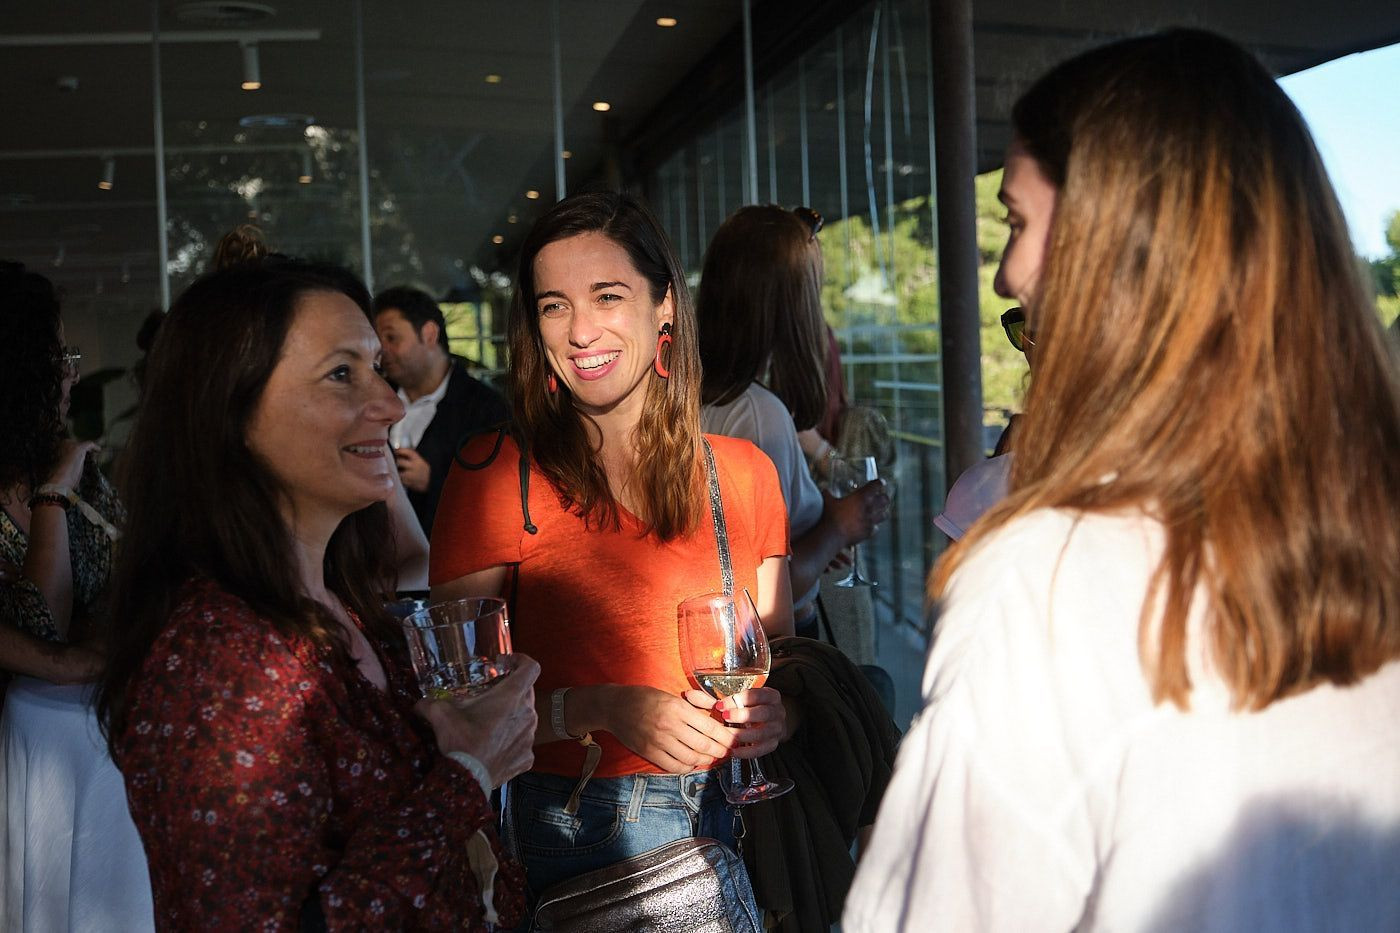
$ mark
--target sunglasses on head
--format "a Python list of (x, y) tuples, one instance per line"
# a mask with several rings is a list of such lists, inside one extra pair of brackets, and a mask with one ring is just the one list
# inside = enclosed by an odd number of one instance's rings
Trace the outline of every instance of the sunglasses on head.
[(1019, 307), (1014, 307), (1003, 313), (1000, 320), (1009, 341), (1016, 350), (1024, 353), (1027, 348), (1035, 348), (1035, 333), (1027, 328), (1024, 311)]
[(809, 240), (814, 239), (824, 226), (824, 218), (820, 213), (809, 207), (802, 206), (795, 208), (791, 211), (810, 228)]

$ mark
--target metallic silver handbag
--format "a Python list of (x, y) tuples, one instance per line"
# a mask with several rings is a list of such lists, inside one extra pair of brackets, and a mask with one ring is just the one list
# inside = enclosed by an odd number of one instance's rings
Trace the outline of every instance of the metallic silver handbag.
[(678, 840), (629, 859), (564, 881), (550, 888), (541, 897), (534, 919), (534, 930), (550, 933), (598, 933), (602, 931), (630, 931), (644, 933), (739, 933), (749, 925), (736, 929), (727, 912), (735, 897), (734, 871), (745, 871), (737, 856), (716, 840), (701, 837)]

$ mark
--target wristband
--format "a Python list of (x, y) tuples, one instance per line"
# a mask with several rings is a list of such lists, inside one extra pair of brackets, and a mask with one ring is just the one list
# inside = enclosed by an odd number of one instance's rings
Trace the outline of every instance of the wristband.
[(551, 708), (550, 719), (552, 730), (557, 738), (563, 740), (581, 741), (586, 737), (582, 734), (576, 735), (569, 732), (566, 725), (564, 705), (566, 696), (570, 688), (566, 687), (554, 690), (551, 696)]
[(484, 764), (474, 756), (462, 751), (446, 752), (446, 756), (460, 765), (468, 771), (480, 786), (484, 795), (489, 796), (494, 785)]

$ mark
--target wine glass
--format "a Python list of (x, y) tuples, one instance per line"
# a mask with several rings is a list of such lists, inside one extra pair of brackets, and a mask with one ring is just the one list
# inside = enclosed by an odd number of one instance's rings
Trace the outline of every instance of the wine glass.
[(504, 600), (496, 597), (469, 597), (425, 606), (407, 616), (403, 623), (412, 663), (424, 696), (435, 699), (472, 696), (482, 693), (510, 671), (509, 658), (511, 644), (507, 608)]
[[(710, 593), (684, 600), (678, 608), (679, 640), (682, 661), (698, 685), (717, 701), (764, 683), (769, 673), (770, 653), (760, 617), (747, 590), (738, 594)], [(725, 792), (727, 800), (733, 805), (746, 805), (778, 797), (793, 789), (793, 782), (787, 779), (769, 780), (756, 759), (750, 761), (750, 777), (746, 782), (741, 778), (740, 759), (731, 760), (731, 781)]]
[[(833, 458), (831, 464), (829, 489), (834, 498), (842, 498), (851, 494), (878, 478), (877, 461), (871, 456), (863, 457)], [(861, 573), (861, 548), (859, 543), (852, 547), (851, 570), (847, 576), (833, 585), (841, 587), (872, 587), (878, 585)]]

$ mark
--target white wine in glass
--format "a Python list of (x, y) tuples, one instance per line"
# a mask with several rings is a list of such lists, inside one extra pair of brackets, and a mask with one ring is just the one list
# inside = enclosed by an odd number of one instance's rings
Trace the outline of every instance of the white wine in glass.
[[(770, 663), (769, 647), (759, 615), (747, 590), (738, 594), (710, 593), (684, 600), (678, 608), (679, 642), (683, 663), (703, 690), (718, 700), (764, 684), (768, 675)], [(775, 798), (793, 790), (793, 782), (787, 779), (769, 780), (756, 759), (750, 762), (750, 778), (733, 780), (724, 793), (731, 804), (745, 805)]]
[[(830, 468), (830, 492), (834, 498), (843, 498), (852, 494), (879, 477), (875, 457), (832, 458)], [(852, 547), (851, 571), (846, 577), (833, 585), (841, 587), (872, 587), (877, 584), (863, 575), (861, 569), (861, 546), (857, 544)]]

